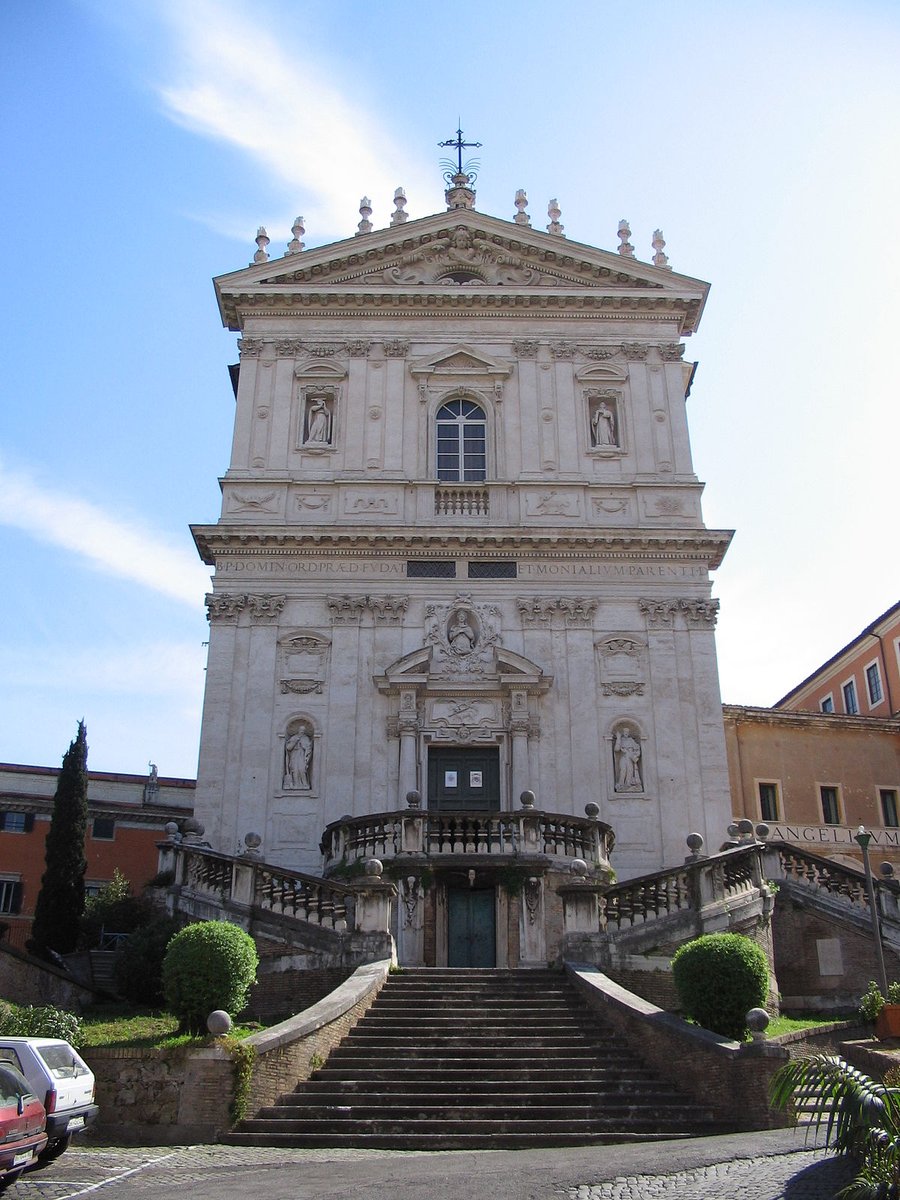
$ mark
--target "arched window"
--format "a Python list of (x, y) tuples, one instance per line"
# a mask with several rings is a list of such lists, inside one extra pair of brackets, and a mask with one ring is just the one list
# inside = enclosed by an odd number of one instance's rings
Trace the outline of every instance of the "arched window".
[(437, 476), (439, 480), (465, 482), (486, 480), (486, 420), (484, 412), (478, 405), (468, 399), (458, 399), (444, 404), (437, 413)]

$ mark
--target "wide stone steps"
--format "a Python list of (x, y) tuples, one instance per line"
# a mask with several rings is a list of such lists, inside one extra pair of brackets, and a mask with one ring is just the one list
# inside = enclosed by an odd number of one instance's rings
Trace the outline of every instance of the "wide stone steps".
[(566, 1146), (686, 1136), (721, 1131), (710, 1111), (687, 1100), (673, 1085), (659, 1080), (583, 1003), (563, 977), (552, 971), (525, 972), (417, 969), (390, 976), (373, 1006), (309, 1080), (237, 1126), (224, 1140), (237, 1144), (307, 1147), (361, 1147), (407, 1149), (461, 1149)]

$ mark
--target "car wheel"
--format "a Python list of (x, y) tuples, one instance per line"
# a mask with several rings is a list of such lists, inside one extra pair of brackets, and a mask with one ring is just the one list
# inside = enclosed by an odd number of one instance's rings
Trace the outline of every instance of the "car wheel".
[(71, 1142), (71, 1134), (67, 1134), (48, 1142), (44, 1150), (38, 1157), (38, 1167), (47, 1165), (56, 1159), (67, 1150)]

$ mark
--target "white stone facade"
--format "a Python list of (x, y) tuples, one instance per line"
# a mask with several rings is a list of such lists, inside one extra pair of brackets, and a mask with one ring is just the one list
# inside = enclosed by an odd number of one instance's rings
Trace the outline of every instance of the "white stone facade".
[(193, 530), (202, 556), (215, 570), (196, 812), (213, 847), (234, 854), (253, 831), (268, 862), (320, 874), (320, 838), (332, 821), (404, 809), (410, 789), (434, 803), (435, 763), (447, 807), (458, 779), (445, 750), (483, 752), (488, 767), (466, 772), (470, 786), (497, 789), (488, 806), (517, 810), (522, 790), (535, 791), (538, 809), (581, 817), (591, 801), (616, 834), (612, 863), (621, 879), (681, 862), (690, 830), (717, 846), (731, 817), (709, 579), (731, 535), (705, 529), (690, 451), (684, 399), (693, 368), (682, 360), (682, 339), (697, 326), (708, 285), (676, 273), (463, 208), (252, 266), (216, 280), (223, 318), (242, 338), (233, 450), (218, 524)]

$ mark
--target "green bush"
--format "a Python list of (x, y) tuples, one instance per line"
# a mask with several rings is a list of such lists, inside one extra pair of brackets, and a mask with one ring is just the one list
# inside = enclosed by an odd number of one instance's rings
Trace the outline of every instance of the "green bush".
[(861, 997), (859, 1007), (859, 1015), (864, 1021), (874, 1023), (877, 1019), (885, 1003), (893, 1004), (900, 1004), (900, 981), (889, 984), (887, 997), (885, 998), (876, 982), (872, 979), (868, 985), (866, 992)]
[(672, 959), (674, 980), (684, 1013), (704, 1027), (723, 1036), (739, 1040), (746, 1034), (746, 1014), (751, 1008), (764, 1006), (768, 990), (768, 966), (765, 954), (757, 944), (742, 935), (722, 933), (703, 936), (681, 947)]
[(183, 1029), (196, 1033), (204, 1032), (206, 1019), (211, 1011), (221, 1008), (234, 1017), (245, 1007), (249, 990), (255, 979), (258, 957), (253, 939), (238, 927), (227, 922), (209, 921), (188, 926), (171, 938), (163, 960), (163, 983), (166, 1002), (171, 1012), (179, 1018)]
[(0, 1011), (0, 1035), (7, 1037), (52, 1037), (64, 1040), (77, 1047), (81, 1042), (82, 1023), (78, 1016), (70, 1012), (51, 1006), (35, 1007), (31, 1005), (20, 1007), (5, 1004)]
[(130, 934), (125, 943), (116, 965), (116, 979), (118, 990), (122, 997), (136, 1005), (155, 1007), (164, 1005), (165, 1000), (162, 977), (163, 961), (168, 944), (178, 930), (177, 922), (166, 914), (158, 914)]
[(158, 911), (146, 898), (132, 894), (131, 883), (117, 867), (112, 879), (94, 896), (87, 900), (80, 924), (80, 946), (85, 949), (99, 948), (101, 941), (101, 932), (130, 934), (136, 929), (152, 920)]

